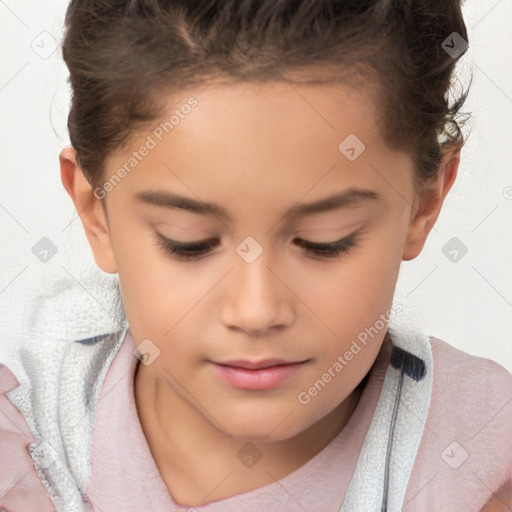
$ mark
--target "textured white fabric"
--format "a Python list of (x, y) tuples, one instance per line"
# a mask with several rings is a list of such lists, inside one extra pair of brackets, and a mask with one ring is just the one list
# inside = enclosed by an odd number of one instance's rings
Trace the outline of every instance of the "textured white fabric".
[[(389, 488), (387, 512), (401, 511), (409, 478), (422, 436), (429, 409), (433, 382), (433, 358), (428, 335), (390, 331), (393, 344), (415, 355), (424, 361), (426, 369), (424, 377), (417, 382), (405, 374), (402, 381), (401, 396), (396, 418), (393, 439), (393, 449), (390, 461)], [(400, 371), (389, 364), (379, 400), (342, 507), (339, 512), (365, 512), (380, 511), (384, 489), (384, 474), (389, 433), (397, 388), (399, 383)]]
[[(91, 475), (89, 456), (91, 447), (94, 412), (105, 375), (123, 340), (128, 328), (116, 280), (90, 269), (78, 274), (50, 282), (41, 294), (31, 301), (25, 315), (29, 320), (26, 335), (20, 342), (9, 366), (20, 385), (5, 394), (23, 414), (36, 440), (28, 447), (36, 469), (58, 512), (89, 510), (83, 500)], [(102, 306), (101, 301), (111, 306), (110, 310)], [(86, 291), (81, 283), (87, 283)]]

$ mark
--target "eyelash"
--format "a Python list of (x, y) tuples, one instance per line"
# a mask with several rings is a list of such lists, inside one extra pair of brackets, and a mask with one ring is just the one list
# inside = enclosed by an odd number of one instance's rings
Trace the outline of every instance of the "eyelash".
[[(168, 254), (173, 254), (176, 259), (184, 261), (193, 261), (208, 253), (210, 249), (218, 245), (218, 240), (212, 239), (184, 244), (176, 242), (165, 237), (157, 232), (157, 244)], [(330, 259), (339, 257), (343, 254), (348, 254), (356, 247), (357, 243), (356, 232), (342, 239), (331, 243), (315, 243), (300, 239), (295, 239), (298, 245), (304, 247), (308, 253), (312, 253), (323, 258)]]

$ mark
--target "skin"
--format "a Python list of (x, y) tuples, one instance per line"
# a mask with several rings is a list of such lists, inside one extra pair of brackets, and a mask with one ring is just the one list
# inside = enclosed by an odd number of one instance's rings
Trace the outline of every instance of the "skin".
[(495, 493), (493, 493), (491, 497), (484, 507), (482, 508), (480, 512), (506, 512), (510, 511), (510, 507), (512, 504), (512, 479), (510, 479), (501, 486), (499, 490)]
[[(296, 399), (326, 372), (365, 327), (373, 326), (381, 314), (389, 313), (401, 261), (414, 259), (420, 253), (457, 174), (461, 145), (454, 145), (445, 153), (437, 176), (421, 195), (414, 192), (412, 160), (407, 154), (389, 149), (379, 133), (379, 116), (369, 93), (338, 84), (289, 84), (285, 83), (259, 84), (210, 85), (205, 90), (191, 89), (169, 98), (165, 119), (192, 95), (199, 103), (130, 173), (106, 195), (103, 206), (77, 164), (75, 150), (66, 147), (60, 154), (61, 178), (79, 213), (97, 265), (108, 274), (118, 272), (128, 321), (136, 343), (149, 338), (161, 352), (149, 366), (140, 365), (135, 378), (135, 398), (141, 424), (159, 470), (175, 501), (191, 507), (238, 494), (275, 482), (299, 468), (331, 442), (350, 418), (360, 397), (353, 390), (373, 365), (386, 333), (386, 326), (305, 406)], [(273, 390), (257, 391), (235, 389), (217, 375), (211, 362), (238, 359), (258, 360), (277, 357), (291, 361), (310, 360), (298, 373)], [(230, 220), (137, 202), (133, 195), (148, 188), (173, 192), (225, 207)], [(298, 218), (285, 214), (297, 204), (313, 202), (354, 186), (375, 191), (380, 199)], [(215, 237), (221, 242), (210, 254), (191, 262), (177, 260), (157, 246), (155, 230), (176, 241), (189, 242)], [(298, 238), (316, 242), (333, 242), (359, 230), (359, 239), (352, 251), (331, 259), (313, 255), (293, 242)], [(159, 121), (135, 136), (129, 148), (108, 158), (106, 177), (110, 177), (145, 140)], [(367, 146), (355, 161), (350, 161), (337, 149), (341, 141), (352, 132)], [(249, 235), (263, 248), (263, 253), (250, 265), (237, 254), (236, 247)], [(242, 464), (236, 454), (250, 440), (262, 454), (260, 461), (249, 469)]]

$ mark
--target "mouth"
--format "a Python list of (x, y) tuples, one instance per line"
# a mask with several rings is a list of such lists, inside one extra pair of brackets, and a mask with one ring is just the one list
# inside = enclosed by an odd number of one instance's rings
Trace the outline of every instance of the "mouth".
[(239, 389), (250, 390), (259, 390), (261, 391), (276, 388), (295, 375), (310, 361), (308, 360), (296, 362), (273, 359), (258, 361), (248, 361), (242, 360), (232, 361), (228, 361), (220, 363), (212, 362), (217, 375), (232, 386)]
[(306, 361), (290, 361), (279, 359), (266, 359), (258, 361), (240, 360), (236, 360), (223, 362), (219, 362), (215, 363), (220, 365), (238, 368), (253, 370), (258, 370), (272, 367), (276, 366), (280, 366), (298, 364), (305, 362)]

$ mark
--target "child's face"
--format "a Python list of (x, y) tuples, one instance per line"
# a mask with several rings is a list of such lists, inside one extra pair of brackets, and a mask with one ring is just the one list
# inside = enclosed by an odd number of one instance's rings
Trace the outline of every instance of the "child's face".
[[(163, 122), (177, 109), (172, 130), (159, 128), (160, 120), (140, 136), (127, 151), (108, 160), (107, 180), (137, 151), (137, 164), (105, 195), (110, 238), (91, 242), (98, 264), (106, 271), (119, 273), (127, 319), (137, 344), (148, 338), (145, 347), (155, 358), (150, 366), (168, 386), (169, 397), (236, 438), (266, 441), (285, 439), (303, 431), (338, 406), (348, 396), (370, 368), (381, 346), (401, 260), (417, 256), (428, 230), (415, 216), (419, 204), (413, 188), (413, 165), (408, 155), (388, 149), (381, 138), (379, 121), (368, 96), (339, 85), (243, 84), (195, 89), (174, 99)], [(277, 358), (290, 362), (308, 361), (288, 378), (268, 389), (242, 389), (221, 378), (214, 363), (238, 360), (258, 361)], [(217, 205), (225, 214), (198, 214), (182, 208), (158, 206), (137, 199), (137, 195), (150, 190)], [(185, 244), (212, 238), (220, 242), (196, 261), (180, 261), (157, 245), (157, 234)], [(301, 207), (354, 188), (373, 192), (374, 198), (369, 197), (318, 213), (294, 215)], [(356, 233), (353, 250), (330, 259), (310, 252), (296, 243), (297, 239), (328, 244)], [(366, 328), (373, 328), (364, 345), (359, 336)], [(181, 108), (192, 95), (197, 101), (197, 106)], [(350, 135), (342, 150), (337, 148)]]

